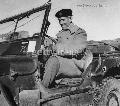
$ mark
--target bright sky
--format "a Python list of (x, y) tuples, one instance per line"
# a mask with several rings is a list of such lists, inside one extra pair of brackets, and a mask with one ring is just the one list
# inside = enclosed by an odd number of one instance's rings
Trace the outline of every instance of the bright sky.
[[(57, 20), (54, 15), (59, 10), (63, 8), (71, 8), (73, 11), (73, 22), (82, 28), (85, 29), (88, 35), (88, 40), (104, 40), (111, 39), (120, 38), (120, 21), (119, 23), (120, 17), (120, 0), (52, 0), (52, 8), (50, 14), (49, 20), (51, 23), (50, 27), (48, 31), (48, 35), (55, 37), (55, 34), (60, 30), (61, 30)], [(28, 10), (41, 5), (48, 1), (49, 0), (0, 0), (0, 19), (7, 18), (5, 17), (11, 16), (24, 11), (27, 10)]]

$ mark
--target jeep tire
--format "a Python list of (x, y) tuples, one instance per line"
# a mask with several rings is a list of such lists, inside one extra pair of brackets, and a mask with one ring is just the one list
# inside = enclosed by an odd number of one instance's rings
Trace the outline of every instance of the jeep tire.
[(120, 106), (120, 81), (116, 79), (111, 78), (109, 79), (105, 79), (103, 82), (103, 84), (101, 88), (101, 96), (99, 97), (101, 97), (99, 102), (99, 106)]

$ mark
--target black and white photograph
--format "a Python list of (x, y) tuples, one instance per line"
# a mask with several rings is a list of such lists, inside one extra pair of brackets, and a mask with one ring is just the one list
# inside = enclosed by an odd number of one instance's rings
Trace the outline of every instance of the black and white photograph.
[(120, 0), (0, 0), (0, 106), (120, 106), (120, 21)]

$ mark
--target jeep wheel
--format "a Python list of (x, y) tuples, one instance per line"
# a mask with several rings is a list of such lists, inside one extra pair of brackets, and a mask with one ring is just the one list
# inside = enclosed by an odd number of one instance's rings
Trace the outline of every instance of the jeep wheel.
[(101, 97), (99, 102), (99, 106), (120, 106), (120, 81), (119, 81), (116, 79), (105, 79), (103, 83), (103, 85), (101, 89)]
[(112, 92), (108, 94), (110, 95), (107, 96), (108, 102), (107, 100), (106, 106), (119, 106), (119, 98), (118, 100), (119, 97), (115, 94), (117, 93)]

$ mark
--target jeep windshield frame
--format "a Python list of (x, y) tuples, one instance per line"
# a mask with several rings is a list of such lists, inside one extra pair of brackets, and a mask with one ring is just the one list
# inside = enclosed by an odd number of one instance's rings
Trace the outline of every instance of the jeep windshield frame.
[(14, 30), (12, 34), (12, 36), (14, 36), (16, 32), (17, 26), (19, 22), (20, 21), (24, 19), (25, 18), (29, 18), (29, 16), (33, 14), (44, 10), (45, 12), (43, 17), (42, 24), (41, 28), (39, 32), (35, 32), (37, 33), (37, 36), (34, 36), (34, 33), (33, 36), (19, 39), (15, 39), (7, 41), (0, 42), (0, 44), (3, 43), (9, 43), (22, 41), (26, 41), (26, 40), (28, 41), (33, 39), (36, 40), (36, 49), (40, 48), (41, 44), (45, 37), (44, 35), (46, 34), (48, 29), (49, 23), (48, 18), (51, 7), (51, 1), (48, 1), (47, 3), (42, 6), (35, 8), (32, 9), (28, 11), (18, 14), (8, 18), (4, 19), (0, 21), (0, 24), (4, 24), (10, 22), (15, 22)]

